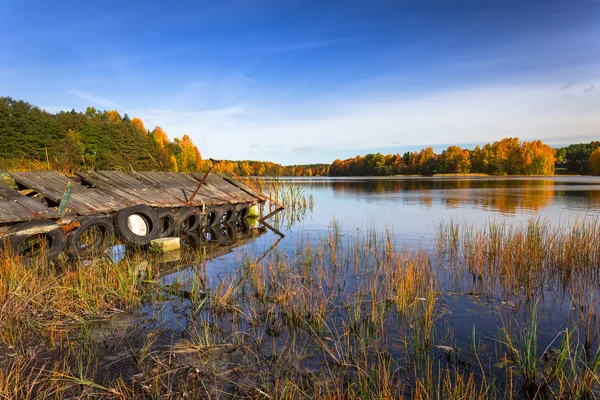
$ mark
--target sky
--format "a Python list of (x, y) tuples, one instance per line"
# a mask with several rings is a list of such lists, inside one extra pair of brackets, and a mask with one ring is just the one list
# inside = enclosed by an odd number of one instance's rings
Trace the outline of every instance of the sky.
[(406, 1), (296, 1), (274, 0), (233, 1), (60, 1), (0, 0), (0, 95), (26, 101), (51, 112), (74, 109), (82, 112), (89, 106), (141, 118), (147, 128), (162, 127), (171, 138), (189, 134), (205, 159), (266, 160), (285, 164), (325, 163), (369, 153), (402, 153), (431, 146), (438, 152), (452, 144), (468, 148), (509, 137), (542, 141), (553, 146), (600, 140), (600, 0)]

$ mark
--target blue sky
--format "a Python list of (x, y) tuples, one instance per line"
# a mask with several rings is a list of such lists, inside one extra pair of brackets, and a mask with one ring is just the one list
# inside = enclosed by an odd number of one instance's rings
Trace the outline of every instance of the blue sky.
[(488, 1), (347, 1), (343, 2), (291, 1), (129, 1), (109, 2), (0, 0), (0, 95), (21, 99), (53, 112), (65, 109), (85, 110), (86, 106), (117, 110), (142, 119), (148, 129), (160, 125), (171, 138), (189, 133), (204, 157), (223, 159), (262, 159), (284, 164), (326, 162), (371, 152), (396, 153), (432, 146), (439, 151), (451, 143), (467, 147), (516, 136), (523, 140), (540, 139), (554, 146), (600, 139), (600, 0)]

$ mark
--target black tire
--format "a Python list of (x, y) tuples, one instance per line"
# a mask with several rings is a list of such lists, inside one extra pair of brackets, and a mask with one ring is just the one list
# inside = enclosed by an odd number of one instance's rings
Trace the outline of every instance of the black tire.
[(242, 236), (246, 236), (248, 235), (250, 231), (250, 227), (248, 222), (244, 219), (240, 219), (240, 220), (236, 222), (237, 233), (238, 231)]
[[(109, 218), (103, 215), (98, 215), (94, 216), (88, 216), (78, 217), (73, 221), (80, 223), (79, 227), (67, 236), (66, 245), (65, 251), (69, 257), (78, 257), (94, 253), (102, 252), (110, 243), (115, 231), (113, 226)], [(89, 235), (94, 235), (90, 239)]]
[[(65, 234), (61, 227), (52, 221), (46, 220), (35, 220), (21, 223), (9, 228), (4, 235), (3, 239), (13, 252), (25, 258), (34, 258), (43, 255), (50, 261), (58, 257), (63, 250), (65, 243)], [(40, 247), (40, 240), (45, 241)]]
[(204, 231), (203, 232), (207, 243), (218, 243), (221, 233), (218, 227), (210, 227), (210, 228)]
[(190, 206), (180, 208), (175, 214), (174, 225), (174, 234), (177, 236), (198, 230), (198, 229), (203, 223), (204, 216), (202, 214), (199, 208)]
[(206, 242), (206, 238), (202, 235), (197, 232), (199, 231), (191, 231), (187, 232), (183, 235), (182, 242), (182, 248), (189, 249), (195, 251), (201, 248)]
[(224, 224), (229, 223), (236, 220), (237, 214), (234, 206), (229, 204), (226, 204), (219, 207), (220, 215), (219, 225), (220, 224)]
[(159, 238), (168, 237), (174, 233), (175, 227), (175, 213), (171, 209), (167, 208), (156, 208), (155, 211), (159, 220)]
[(220, 208), (217, 206), (209, 206), (205, 208), (206, 219), (205, 220), (205, 227), (211, 227), (216, 226), (220, 223), (221, 217), (222, 216)]
[(217, 243), (219, 247), (224, 246), (231, 246), (235, 241), (235, 226), (228, 224), (221, 224), (221, 225), (210, 228), (210, 242)]
[(250, 209), (250, 207), (248, 203), (241, 203), (243, 204), (239, 204), (236, 208), (236, 214), (237, 212), (236, 219), (239, 220), (245, 220), (247, 217), (249, 213)]
[[(115, 215), (113, 219), (113, 223), (117, 237), (125, 244), (135, 246), (144, 246), (149, 244), (153, 240), (158, 238), (159, 232), (159, 220), (155, 211), (147, 205), (137, 205), (119, 210)], [(132, 231), (132, 227), (130, 224), (130, 217), (137, 216), (141, 218), (145, 224), (145, 232), (142, 234), (138, 234)]]

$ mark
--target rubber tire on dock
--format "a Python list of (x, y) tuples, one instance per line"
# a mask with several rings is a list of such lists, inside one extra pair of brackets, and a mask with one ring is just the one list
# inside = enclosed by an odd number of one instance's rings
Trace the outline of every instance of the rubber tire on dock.
[[(117, 237), (125, 244), (135, 246), (144, 246), (149, 244), (153, 240), (158, 238), (159, 232), (159, 220), (157, 214), (151, 207), (144, 205), (136, 205), (118, 211), (113, 218), (113, 223)], [(143, 219), (147, 226), (148, 230), (145, 235), (138, 235), (132, 231), (129, 225), (129, 217), (134, 215), (137, 215)]]
[(205, 227), (210, 227), (215, 226), (219, 224), (222, 216), (219, 206), (207, 206), (205, 209), (206, 218), (205, 223)]
[(49, 243), (48, 250), (45, 257), (50, 261), (55, 259), (63, 250), (65, 242), (65, 234), (61, 227), (54, 222), (49, 220), (34, 220), (18, 224), (8, 229), (3, 237), (4, 242), (16, 253), (19, 254), (20, 247), (29, 239), (42, 234)]
[(218, 231), (218, 236), (217, 240), (220, 246), (230, 246), (234, 244), (236, 240), (236, 230), (235, 226), (229, 223), (224, 223), (214, 229)]
[(230, 204), (226, 204), (219, 206), (220, 217), (219, 220), (219, 224), (224, 224), (229, 223), (233, 221), (237, 218), (237, 214), (234, 206)]
[(175, 213), (171, 209), (167, 208), (156, 208), (155, 211), (159, 220), (159, 238), (168, 237), (174, 233), (175, 227)]
[(183, 234), (182, 242), (182, 246), (184, 249), (196, 251), (200, 249), (204, 245), (206, 244), (206, 240), (205, 236), (197, 231), (191, 231)]
[(177, 236), (184, 234), (188, 232), (192, 232), (198, 230), (198, 228), (204, 224), (204, 216), (199, 208), (190, 206), (180, 208), (175, 214), (174, 223), (174, 234)]
[(247, 203), (241, 203), (236, 206), (236, 219), (239, 220), (244, 220), (248, 216), (250, 209), (250, 205)]
[(244, 236), (248, 236), (250, 229), (249, 223), (244, 219), (240, 219), (240, 220), (236, 222), (236, 228), (237, 232), (238, 232)]
[[(96, 252), (101, 252), (113, 236), (114, 236), (115, 230), (109, 218), (103, 215), (96, 215), (92, 216), (84, 216), (78, 217), (72, 222), (79, 222), (79, 226), (77, 229), (67, 236), (65, 251), (69, 257), (76, 258)], [(84, 236), (84, 234), (93, 229), (97, 229), (101, 235), (92, 243), (86, 246), (80, 241)]]

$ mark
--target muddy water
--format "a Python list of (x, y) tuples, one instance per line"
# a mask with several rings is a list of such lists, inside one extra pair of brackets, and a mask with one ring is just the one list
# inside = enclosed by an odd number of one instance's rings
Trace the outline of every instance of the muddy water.
[[(247, 274), (243, 266), (284, 260), (298, 266), (303, 249), (329, 242), (332, 229), (336, 232), (341, 253), (374, 232), (393, 241), (394, 246), (412, 251), (423, 250), (436, 271), (438, 293), (432, 338), (424, 345), (426, 355), (446, 367), (453, 365), (474, 373), (478, 380), (484, 374), (494, 376), (500, 388), (508, 383), (503, 372), (513, 361), (505, 359), (501, 331), (504, 327), (517, 335), (531, 325), (535, 313), (538, 358), (554, 344), (562, 331), (583, 312), (571, 295), (572, 288), (561, 288), (556, 281), (548, 281), (534, 299), (500, 289), (489, 291), (481, 288), (477, 275), (456, 274), (449, 260), (437, 252), (435, 237), (438, 224), (454, 221), (478, 228), (492, 222), (519, 224), (538, 217), (552, 226), (566, 227), (575, 221), (590, 220), (600, 217), (600, 179), (584, 177), (554, 177), (548, 178), (400, 179), (349, 179), (303, 178), (279, 181), (282, 185), (294, 184), (314, 200), (314, 206), (301, 215), (278, 215), (269, 221), (270, 226), (257, 225), (238, 242), (226, 232), (208, 244), (194, 245), (202, 257), (164, 260), (158, 281), (162, 292), (133, 314), (123, 315), (93, 333), (94, 340), (111, 350), (100, 361), (108, 373), (139, 373), (129, 360), (133, 349), (143, 348), (151, 336), (153, 349), (178, 355), (177, 367), (201, 371), (207, 364), (189, 356), (199, 351), (184, 347), (192, 341), (198, 345), (198, 337), (205, 337), (213, 371), (229, 374), (237, 368), (245, 372), (232, 378), (231, 390), (257, 385), (261, 378), (270, 383), (274, 377), (257, 378), (266, 360), (291, 357), (301, 379), (327, 379), (334, 354), (323, 352), (310, 333), (303, 337), (287, 326), (276, 301), (255, 301), (253, 295), (241, 302), (223, 303), (223, 307), (207, 306), (207, 293), (227, 293), (226, 285), (246, 286), (239, 283)], [(337, 314), (328, 313), (321, 337), (327, 342), (337, 343), (342, 335), (334, 328), (351, 319), (349, 305), (368, 282), (369, 268), (362, 269), (351, 261), (339, 265), (328, 256), (323, 266), (337, 270), (325, 272), (331, 284), (320, 288)], [(419, 341), (418, 332), (405, 332), (415, 324), (404, 324), (394, 309), (385, 309), (380, 328), (386, 333), (379, 344), (392, 359), (402, 379), (409, 381), (415, 360), (409, 361), (413, 341)], [(484, 370), (475, 368), (474, 356), (467, 351), (474, 343), (487, 349), (481, 355)], [(357, 370), (347, 369), (345, 379), (351, 382)], [(590, 294), (597, 297), (598, 286), (592, 287)], [(597, 333), (590, 347), (597, 348)], [(252, 347), (253, 360), (245, 350)], [(301, 266), (290, 269), (301, 274)], [(242, 335), (248, 343), (240, 344)]]

